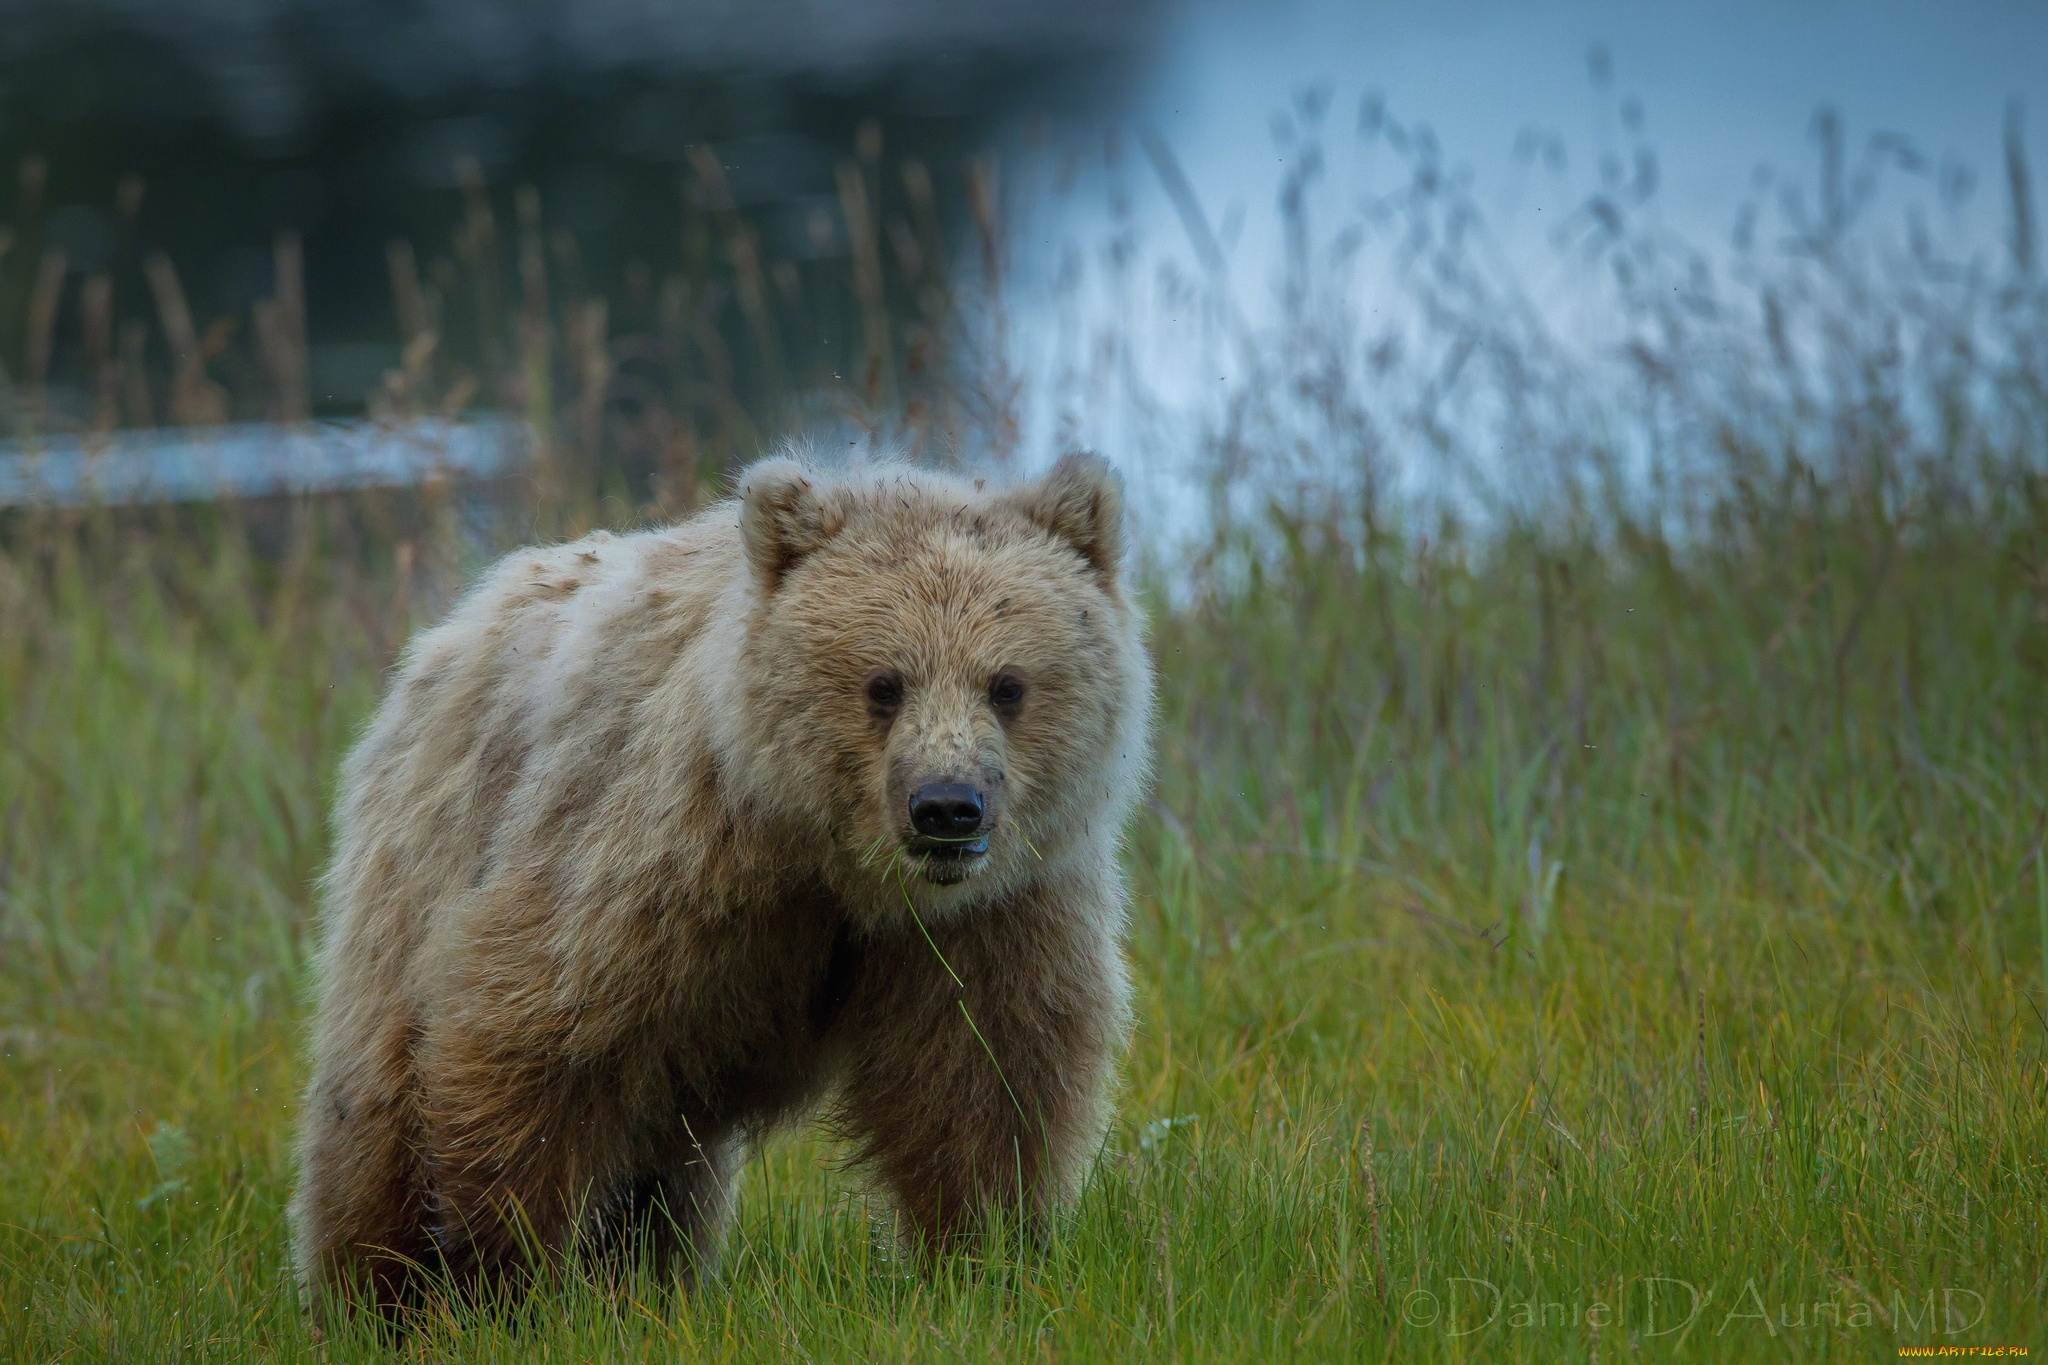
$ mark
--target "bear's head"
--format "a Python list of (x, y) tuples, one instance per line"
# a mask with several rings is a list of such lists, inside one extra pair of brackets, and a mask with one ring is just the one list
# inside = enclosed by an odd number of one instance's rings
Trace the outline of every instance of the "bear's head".
[(827, 475), (785, 458), (755, 464), (740, 480), (739, 524), (753, 589), (739, 679), (751, 750), (746, 765), (750, 800), (774, 809), (822, 846), (791, 857), (818, 863), (865, 916), (968, 908), (1116, 838), (1146, 772), (1152, 687), (1140, 609), (1124, 579), (1121, 483), (1096, 456), (1069, 455), (1038, 481), (1005, 491), (894, 465)]

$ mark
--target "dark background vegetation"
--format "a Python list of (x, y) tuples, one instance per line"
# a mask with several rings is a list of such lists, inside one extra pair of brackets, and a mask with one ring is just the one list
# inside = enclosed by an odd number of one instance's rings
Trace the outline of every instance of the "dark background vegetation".
[[(0, 331), (0, 363), (36, 393), (37, 420), (48, 426), (139, 425), (200, 415), (166, 394), (193, 344), (206, 351), (228, 416), (361, 414), (418, 331), (434, 325), (442, 365), (462, 364), (479, 384), (477, 402), (516, 405), (498, 310), (521, 307), (518, 232), (534, 229), (559, 309), (606, 299), (614, 332), (655, 337), (665, 308), (699, 310), (707, 283), (730, 272), (737, 220), (763, 273), (771, 261), (795, 275), (740, 284), (763, 293), (756, 322), (785, 331), (805, 376), (846, 349), (843, 319), (795, 290), (842, 284), (852, 254), (840, 168), (860, 144), (928, 168), (920, 192), (891, 175), (869, 185), (878, 228), (920, 212), (959, 227), (971, 212), (961, 164), (1021, 113), (1092, 106), (1110, 98), (1161, 18), (1152, 0), (877, 6), (682, 4), (383, 5), (185, 0), (170, 4), (9, 5), (0, 29), (0, 146), (7, 154), (8, 249), (0, 258), (0, 313), (29, 324)], [(150, 391), (128, 381), (110, 413), (95, 395), (110, 362), (149, 373)], [(170, 264), (190, 329), (161, 322), (167, 284), (148, 264), (157, 253)], [(282, 299), (284, 336), (267, 339), (253, 309)], [(724, 345), (744, 344), (746, 320), (717, 317)], [(916, 286), (889, 271), (882, 286), (915, 304)], [(739, 367), (742, 385), (769, 381), (759, 357)], [(280, 267), (276, 244), (286, 237), (305, 267)]]

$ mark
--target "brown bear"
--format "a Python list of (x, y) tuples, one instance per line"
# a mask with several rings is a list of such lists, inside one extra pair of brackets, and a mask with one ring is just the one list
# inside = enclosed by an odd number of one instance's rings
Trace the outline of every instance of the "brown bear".
[(1038, 481), (1007, 491), (894, 465), (825, 473), (784, 458), (753, 465), (733, 498), (676, 527), (512, 554), (409, 648), (384, 702), (342, 770), (336, 853), (325, 877), (319, 994), (293, 1213), (298, 1265), (319, 1305), (374, 1304), (389, 1313), (418, 1300), (424, 1272), (483, 1287), (579, 1251), (650, 1248), (685, 1278), (714, 1259), (748, 1143), (819, 1105), (892, 1201), (909, 1244), (930, 1250), (1000, 1214), (1041, 1232), (1100, 1144), (1114, 1059), (1128, 1028), (1121, 831), (1146, 771), (1152, 685), (1139, 605), (1124, 575), (1121, 485), (1097, 457), (1071, 454)]

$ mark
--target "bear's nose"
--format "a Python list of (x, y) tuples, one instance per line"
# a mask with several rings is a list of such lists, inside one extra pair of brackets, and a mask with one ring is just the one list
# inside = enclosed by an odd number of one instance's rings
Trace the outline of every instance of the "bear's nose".
[(984, 815), (984, 801), (981, 792), (968, 784), (953, 782), (939, 782), (922, 785), (911, 794), (909, 804), (911, 823), (919, 834), (935, 839), (963, 839), (980, 831)]

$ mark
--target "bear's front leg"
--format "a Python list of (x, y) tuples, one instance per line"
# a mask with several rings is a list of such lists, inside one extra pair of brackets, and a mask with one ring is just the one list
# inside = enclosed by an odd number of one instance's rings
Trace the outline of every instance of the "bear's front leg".
[(914, 926), (886, 946), (873, 945), (848, 1021), (851, 1056), (838, 1107), (838, 1123), (894, 1199), (913, 1240), (928, 1251), (941, 1248), (998, 1212), (1042, 1235), (1058, 1205), (1075, 1192), (1100, 1142), (1116, 1055), (1126, 1033), (1128, 987), (1120, 951), (1121, 899), (1117, 885), (1071, 875), (930, 928), (929, 939)]

